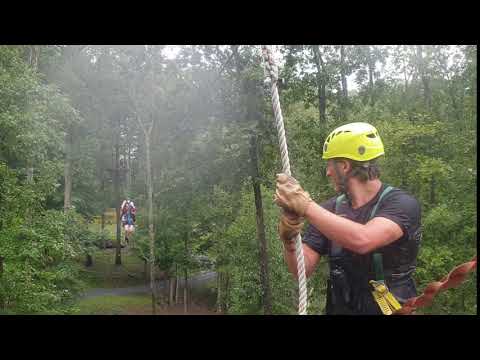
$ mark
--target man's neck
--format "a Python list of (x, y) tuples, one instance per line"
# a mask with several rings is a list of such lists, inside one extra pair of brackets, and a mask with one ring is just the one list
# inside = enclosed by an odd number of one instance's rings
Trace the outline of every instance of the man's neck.
[(373, 199), (378, 193), (382, 186), (382, 182), (378, 179), (367, 181), (366, 183), (362, 183), (356, 179), (352, 178), (349, 185), (349, 193), (351, 200), (352, 208), (356, 209), (364, 205)]

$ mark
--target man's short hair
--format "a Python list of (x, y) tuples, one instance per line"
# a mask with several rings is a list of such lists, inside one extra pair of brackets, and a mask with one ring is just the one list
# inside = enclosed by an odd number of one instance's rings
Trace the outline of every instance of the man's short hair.
[(340, 160), (347, 161), (351, 163), (352, 167), (352, 171), (350, 176), (355, 177), (361, 181), (362, 183), (379, 178), (380, 176), (380, 168), (376, 160), (377, 159), (373, 159), (368, 161), (363, 161), (363, 162), (345, 158), (341, 158)]

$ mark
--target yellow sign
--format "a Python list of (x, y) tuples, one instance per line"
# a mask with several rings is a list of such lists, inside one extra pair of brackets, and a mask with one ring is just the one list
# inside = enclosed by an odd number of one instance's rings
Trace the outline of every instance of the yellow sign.
[[(104, 212), (105, 220), (105, 224), (112, 224), (116, 223), (116, 209), (114, 208), (109, 208)], [(101, 224), (101, 217), (100, 215), (98, 216), (93, 217), (93, 222), (96, 224)]]

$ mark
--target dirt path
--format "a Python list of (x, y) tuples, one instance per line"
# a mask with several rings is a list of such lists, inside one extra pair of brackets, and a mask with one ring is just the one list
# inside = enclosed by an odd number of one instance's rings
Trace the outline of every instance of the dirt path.
[[(141, 285), (137, 286), (121, 288), (96, 288), (88, 290), (81, 298), (89, 298), (101, 296), (119, 296), (133, 294), (143, 293), (147, 293), (151, 290), (149, 285)], [(211, 271), (201, 273), (189, 279), (190, 286), (196, 288), (204, 286), (209, 281), (216, 278), (216, 273)], [(168, 284), (167, 280), (156, 281), (157, 290), (165, 288)], [(178, 285), (182, 287), (184, 283), (182, 279)]]

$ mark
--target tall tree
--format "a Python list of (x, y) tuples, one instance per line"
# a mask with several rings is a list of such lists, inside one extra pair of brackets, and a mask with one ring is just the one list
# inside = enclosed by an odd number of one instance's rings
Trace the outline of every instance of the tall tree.
[[(418, 69), (423, 86), (423, 96), (426, 109), (430, 112), (432, 105), (432, 94), (430, 84), (430, 77), (428, 69), (426, 64), (429, 60), (430, 56), (430, 50), (431, 48), (427, 46), (425, 47), (421, 45), (417, 45), (416, 50)], [(423, 54), (425, 49), (426, 53), (426, 59)]]
[[(28, 59), (28, 63), (30, 67), (34, 73), (37, 73), (39, 60), (42, 47), (37, 45), (31, 45), (26, 47), (27, 49)], [(31, 158), (30, 158), (28, 162), (27, 173), (27, 181), (31, 183), (33, 182), (34, 170), (33, 164), (35, 159)]]
[(317, 68), (316, 75), (317, 86), (318, 92), (318, 107), (320, 123), (325, 124), (327, 120), (326, 117), (326, 101), (327, 103), (326, 94), (326, 89), (328, 77), (325, 64), (323, 59), (323, 55), (319, 45), (312, 45), (312, 52), (313, 50), (315, 64)]
[(272, 314), (271, 294), (270, 287), (268, 265), (267, 240), (266, 238), (262, 200), (262, 195), (260, 185), (260, 177), (258, 165), (258, 158), (257, 137), (254, 133), (251, 138), (251, 145), (250, 145), (252, 169), (252, 184), (254, 193), (256, 216), (256, 221), (257, 237), (259, 245), (260, 281), (261, 279), (263, 305), (264, 309), (264, 314), (268, 315)]

